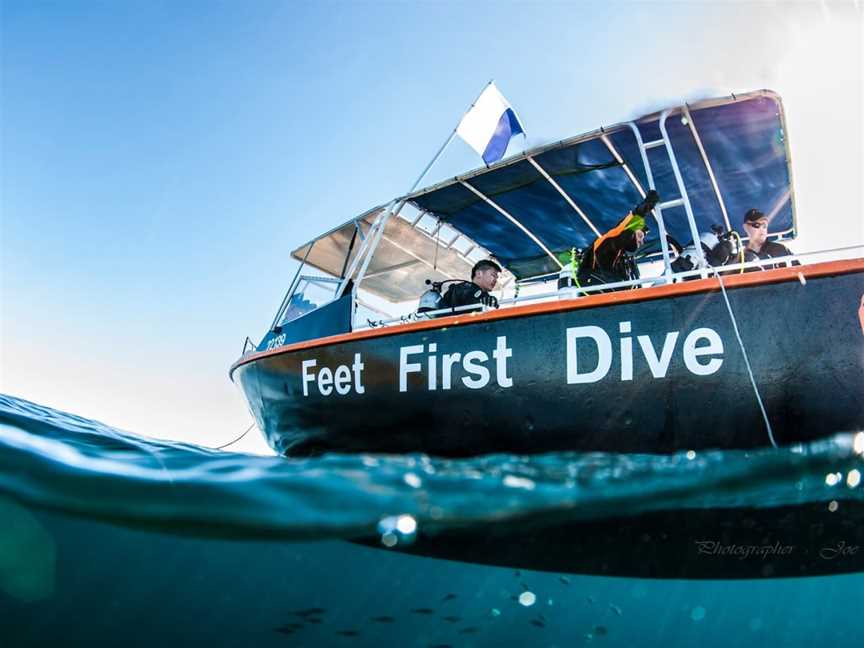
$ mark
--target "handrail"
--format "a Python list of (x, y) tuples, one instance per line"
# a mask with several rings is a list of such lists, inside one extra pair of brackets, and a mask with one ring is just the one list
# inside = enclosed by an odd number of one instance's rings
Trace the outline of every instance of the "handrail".
[[(701, 245), (696, 244), (699, 239), (699, 233), (686, 185), (679, 167), (674, 149), (666, 128), (666, 121), (672, 110), (668, 109), (662, 112), (658, 122), (659, 127), (662, 137), (679, 190), (680, 194), (687, 217), (687, 221), (689, 226), (697, 257), (703, 267), (707, 264)], [(668, 243), (665, 239), (665, 231), (660, 233), (663, 238), (664, 249), (668, 249)], [(707, 277), (704, 273), (700, 276)]]
[(457, 307), (450, 307), (422, 312), (424, 313), (413, 312), (406, 315), (385, 320), (374, 321), (369, 321), (370, 327), (357, 327), (357, 329), (364, 328), (377, 328), (381, 326), (388, 326), (394, 324), (401, 324), (413, 321), (418, 321), (436, 318), (440, 316), (453, 315), (468, 312), (484, 312), (495, 309), (480, 303), (475, 303)]
[[(671, 268), (671, 259), (669, 253), (669, 243), (663, 215), (663, 205), (655, 205), (653, 212), (659, 228), (660, 238), (661, 252), (664, 264), (664, 275), (668, 278), (673, 272)], [(631, 120), (628, 125), (635, 137), (641, 156), (650, 189), (656, 189), (653, 174), (647, 153), (647, 150), (637, 124)], [(628, 175), (639, 191), (643, 196), (646, 195), (641, 185), (633, 175), (628, 173)]]
[[(680, 281), (703, 278), (701, 268), (672, 274), (671, 276), (663, 275), (584, 287), (569, 287), (536, 294), (524, 295), (498, 300), (501, 307), (536, 301), (577, 298), (614, 289), (635, 289), (666, 284), (675, 280)], [(750, 269), (761, 269), (767, 265), (786, 264), (790, 267), (793, 261), (828, 254), (834, 254), (859, 250), (864, 251), (864, 243), (837, 248), (800, 253), (721, 266), (724, 274), (733, 274)], [(439, 309), (422, 313), (415, 313), (374, 322), (370, 322), (371, 326), (358, 326), (357, 329), (396, 325), (409, 322), (429, 319), (440, 316), (455, 314), (466, 311), (489, 311), (490, 307), (475, 303), (461, 307)]]

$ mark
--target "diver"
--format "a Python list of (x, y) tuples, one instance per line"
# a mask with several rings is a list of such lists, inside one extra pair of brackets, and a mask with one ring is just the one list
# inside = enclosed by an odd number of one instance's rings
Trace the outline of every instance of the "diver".
[[(768, 234), (768, 219), (759, 209), (753, 208), (746, 212), (743, 219), (743, 228), (749, 238), (747, 245), (743, 250), (742, 259), (732, 259), (731, 263), (746, 262), (792, 255), (791, 251), (782, 244), (767, 240)], [(767, 264), (757, 268), (748, 269), (743, 271), (751, 271), (765, 270), (782, 267), (789, 265), (800, 265), (799, 261), (793, 259), (790, 263)]]
[(611, 230), (599, 237), (583, 251), (577, 275), (580, 286), (586, 286), (620, 282), (639, 278), (639, 270), (633, 255), (643, 244), (648, 230), (644, 219), (660, 200), (657, 191), (650, 190), (642, 202), (630, 212)]
[(496, 298), (490, 294), (494, 289), (502, 268), (496, 263), (488, 259), (479, 261), (473, 266), (470, 281), (464, 281), (451, 285), (438, 304), (439, 309), (448, 308), (453, 309), (468, 305), (477, 304), (497, 308), (499, 303)]
[[(438, 282), (427, 279), (425, 283), (431, 287), (420, 297), (417, 313), (419, 315), (443, 309), (453, 309), (474, 304), (498, 308), (498, 300), (490, 293), (496, 285), (501, 269), (499, 265), (490, 260), (481, 260), (472, 267), (471, 281), (455, 280), (451, 279)], [(443, 285), (449, 283), (453, 284), (442, 297)], [(425, 317), (445, 316), (449, 313), (436, 313)], [(475, 312), (481, 308), (464, 310), (458, 312)]]
[[(780, 243), (767, 241), (768, 220), (762, 212), (755, 208), (747, 211), (743, 220), (743, 226), (750, 239), (745, 247), (737, 231), (732, 230), (724, 232), (723, 227), (717, 224), (711, 226), (711, 232), (706, 232), (700, 235), (701, 257), (697, 254), (696, 244), (692, 244), (683, 250), (671, 266), (673, 271), (678, 272), (730, 265), (742, 264), (747, 262), (791, 255), (791, 251)], [(736, 273), (750, 272), (786, 266), (782, 263), (737, 270), (726, 270), (720, 273), (726, 275)], [(797, 260), (792, 260), (790, 265), (801, 265)], [(684, 280), (699, 278), (694, 276)]]

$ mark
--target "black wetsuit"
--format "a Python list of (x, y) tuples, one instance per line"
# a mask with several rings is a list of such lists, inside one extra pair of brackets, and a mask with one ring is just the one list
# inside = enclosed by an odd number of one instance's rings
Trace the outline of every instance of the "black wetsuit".
[(579, 266), (578, 277), (580, 284), (584, 286), (625, 281), (639, 277), (638, 267), (631, 254), (638, 249), (635, 231), (625, 230), (616, 236), (605, 238), (597, 248), (595, 253), (593, 244), (588, 246), (583, 253)]
[[(442, 298), (439, 304), (438, 308), (456, 308), (473, 304), (484, 305), (497, 306), (497, 300), (486, 291), (476, 284), (469, 281), (465, 281), (451, 286)], [(479, 309), (466, 309), (458, 312), (472, 312)]]
[(578, 272), (578, 280), (582, 286), (622, 282), (640, 278), (639, 269), (633, 254), (640, 248), (636, 231), (641, 230), (646, 233), (645, 219), (661, 198), (654, 189), (648, 191), (641, 203), (625, 216), (621, 220), (616, 226), (596, 239), (582, 254)]
[[(786, 256), (792, 254), (790, 250), (780, 243), (768, 241), (762, 247), (758, 253), (748, 248), (745, 249), (744, 260), (746, 262), (768, 259)], [(800, 261), (792, 260), (791, 263), (787, 261), (775, 264), (765, 264), (760, 268), (766, 270), (777, 268), (800, 265)], [(737, 256), (730, 258), (729, 263), (738, 263), (740, 259)], [(759, 267), (749, 268), (744, 272), (760, 271)]]

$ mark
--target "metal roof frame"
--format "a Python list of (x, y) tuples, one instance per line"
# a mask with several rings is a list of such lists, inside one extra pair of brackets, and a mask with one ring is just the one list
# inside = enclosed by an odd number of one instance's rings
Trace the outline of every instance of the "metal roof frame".
[[(292, 256), (303, 263), (316, 242), (333, 235), (353, 222), (360, 240), (348, 275), (352, 276), (359, 266), (363, 275), (377, 246), (383, 240), (432, 268), (431, 260), (413, 253), (384, 234), (384, 227), (389, 218), (400, 215), (396, 205), (409, 204), (419, 212), (413, 218), (399, 217), (401, 221), (434, 241), (436, 246), (456, 254), (466, 263), (474, 264), (468, 255), (475, 255), (478, 249), (493, 257), (485, 248), (455, 225), (418, 205), (415, 199), (443, 188), (458, 185), (466, 188), (515, 225), (561, 268), (561, 264), (545, 243), (516, 217), (471, 184), (471, 179), (526, 160), (545, 178), (595, 235), (601, 234), (590, 217), (535, 158), (543, 153), (598, 139), (604, 144), (640, 195), (644, 197), (646, 190), (617, 149), (610, 136), (631, 128), (636, 134), (649, 182), (653, 186), (650, 167), (646, 160), (637, 124), (657, 122), (663, 133), (665, 118), (680, 112), (686, 121), (704, 163), (727, 226), (731, 228), (727, 211), (712, 167), (690, 110), (698, 110), (766, 96), (778, 103), (781, 128), (786, 132), (786, 119), (779, 96), (770, 90), (758, 90), (752, 92), (682, 104), (648, 114), (629, 122), (622, 122), (524, 151), (493, 164), (479, 168), (394, 199), (386, 205), (376, 206), (322, 234), (294, 250)], [(788, 198), (792, 211), (792, 227), (774, 235), (780, 238), (796, 230), (794, 192), (792, 186), (791, 153), (786, 140), (786, 163), (790, 186)], [(662, 220), (662, 208), (681, 202), (688, 215), (688, 221), (692, 221), (692, 212), (685, 192), (680, 199), (661, 204), (658, 216), (661, 238), (665, 232)], [(648, 142), (649, 146), (666, 144), (677, 182), (682, 183), (668, 136), (665, 132), (660, 142)], [(440, 230), (444, 222), (458, 234), (447, 243), (440, 241)], [(431, 233), (418, 226), (425, 215), (438, 222)], [(376, 276), (413, 264), (408, 262), (373, 271), (370, 276)], [(663, 256), (667, 269), (669, 265), (668, 252), (664, 245)], [(436, 264), (434, 269), (446, 275)], [(345, 260), (350, 259), (350, 249)], [(368, 231), (364, 234), (363, 224)]]
[[(603, 126), (592, 131), (533, 148), (503, 159), (491, 165), (477, 168), (473, 170), (408, 194), (400, 198), (410, 202), (417, 197), (452, 185), (462, 181), (468, 181), (477, 176), (508, 166), (549, 151), (568, 147), (577, 144), (600, 138), (603, 134), (610, 135), (628, 128), (630, 123), (640, 124), (658, 120), (664, 111), (673, 114), (685, 105), (694, 110), (702, 109), (760, 97), (766, 97), (776, 100), (782, 108), (779, 95), (772, 90), (763, 89), (737, 95), (731, 94), (726, 97), (713, 98), (687, 104), (677, 105), (650, 113), (630, 121), (619, 122), (609, 126)], [(785, 114), (781, 110), (780, 120), (785, 130)]]

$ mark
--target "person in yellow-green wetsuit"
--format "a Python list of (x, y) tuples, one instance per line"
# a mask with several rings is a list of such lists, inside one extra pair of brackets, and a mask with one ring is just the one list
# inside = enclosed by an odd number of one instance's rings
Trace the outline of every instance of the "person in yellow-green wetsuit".
[(578, 270), (578, 279), (581, 287), (625, 281), (639, 278), (638, 267), (632, 255), (643, 245), (648, 228), (644, 219), (660, 200), (656, 191), (650, 190), (642, 202), (624, 217), (615, 227), (598, 238), (583, 251)]

